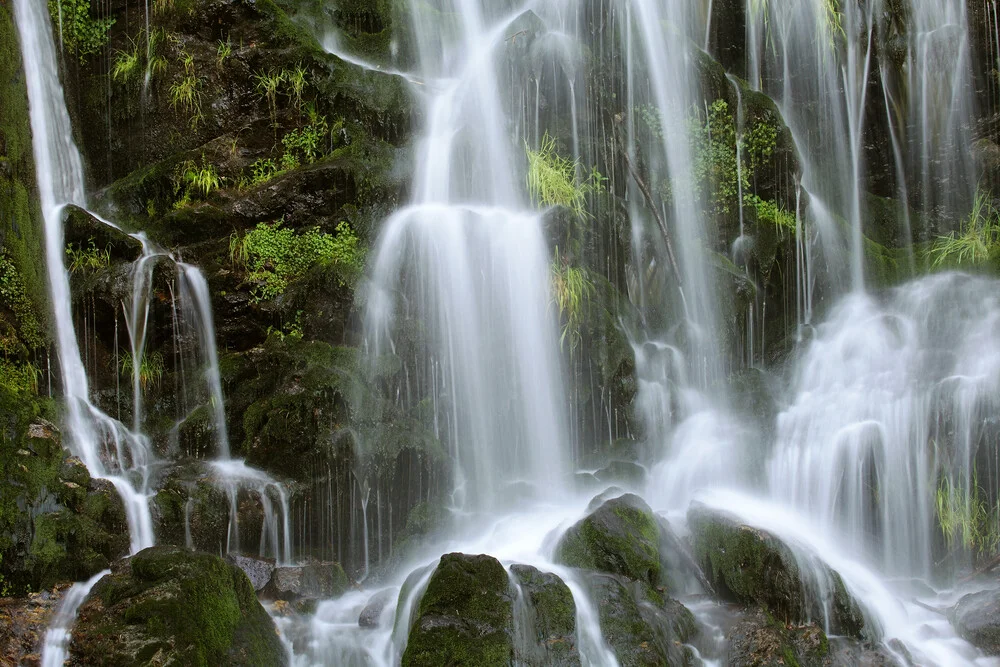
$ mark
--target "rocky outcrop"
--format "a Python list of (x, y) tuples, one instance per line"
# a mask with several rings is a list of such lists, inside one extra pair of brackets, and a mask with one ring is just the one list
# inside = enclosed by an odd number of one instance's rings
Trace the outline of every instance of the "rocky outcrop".
[(839, 574), (823, 564), (818, 558), (810, 557), (810, 570), (803, 572), (795, 555), (787, 545), (770, 533), (741, 523), (734, 517), (697, 505), (688, 512), (688, 522), (692, 532), (695, 556), (712, 586), (721, 597), (748, 605), (758, 606), (784, 622), (802, 624), (823, 618), (824, 608), (830, 608), (830, 628), (838, 634), (860, 637), (867, 633), (874, 634), (874, 629), (866, 627), (865, 619), (855, 600), (849, 594)]
[(403, 667), (438, 667), (442, 665), (505, 665), (511, 662), (514, 652), (511, 630), (513, 597), (507, 572), (495, 558), (487, 555), (469, 555), (455, 553), (444, 555), (430, 580), (417, 609), (402, 662)]
[(963, 596), (949, 612), (949, 617), (959, 635), (989, 655), (1000, 655), (1000, 590), (987, 590)]
[(160, 665), (173, 664), (196, 665), (281, 665), (285, 663), (285, 654), (273, 622), (257, 600), (250, 582), (241, 570), (210, 554), (192, 552), (172, 547), (153, 547), (114, 564), (111, 573), (97, 583), (79, 613), (70, 648), (71, 665)]

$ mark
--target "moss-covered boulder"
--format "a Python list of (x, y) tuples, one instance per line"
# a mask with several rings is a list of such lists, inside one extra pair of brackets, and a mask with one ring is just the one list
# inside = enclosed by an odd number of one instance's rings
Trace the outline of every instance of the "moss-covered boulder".
[(556, 561), (567, 566), (619, 575), (656, 586), (661, 583), (661, 564), (658, 548), (660, 538), (659, 527), (651, 510), (641, 498), (631, 494), (627, 494), (603, 503), (599, 508), (566, 531), (556, 548)]
[(273, 622), (257, 600), (250, 582), (242, 571), (213, 555), (188, 551), (173, 547), (153, 547), (114, 564), (112, 572), (97, 583), (86, 603), (81, 607), (70, 648), (71, 665), (281, 665), (285, 663), (285, 654)]
[(485, 666), (499, 666), (511, 664), (514, 653), (512, 634), (512, 593), (507, 570), (494, 558), (487, 555), (469, 555), (454, 553), (444, 555), (430, 580), (418, 607), (402, 660), (403, 667), (438, 667), (442, 665)]
[(1000, 655), (1000, 590), (989, 590), (963, 596), (949, 612), (949, 618), (960, 636), (990, 655)]
[(786, 626), (772, 617), (757, 611), (740, 620), (728, 633), (727, 664), (733, 667), (773, 667), (797, 665), (804, 667), (823, 665), (830, 651), (828, 639), (822, 629), (814, 624), (802, 626)]
[(621, 576), (593, 573), (586, 580), (589, 595), (596, 605), (603, 637), (614, 651), (621, 667), (646, 666), (671, 667), (689, 664), (690, 654), (683, 644), (697, 633), (697, 625), (693, 614), (678, 602), (664, 596), (646, 582), (630, 581)]
[(849, 594), (840, 575), (810, 554), (801, 555), (810, 562), (808, 567), (800, 567), (800, 561), (786, 544), (770, 533), (744, 524), (734, 517), (696, 504), (688, 513), (688, 522), (692, 532), (695, 557), (715, 591), (723, 598), (749, 605), (759, 606), (783, 622), (802, 624), (812, 621), (822, 621), (828, 609), (830, 627), (833, 632), (861, 638), (865, 633), (873, 634), (856, 602)]
[(515, 658), (518, 665), (533, 666), (576, 666), (581, 664), (576, 644), (576, 607), (571, 591), (562, 579), (553, 573), (544, 573), (531, 566), (516, 564), (511, 566), (511, 571), (520, 590), (514, 606), (515, 612)]

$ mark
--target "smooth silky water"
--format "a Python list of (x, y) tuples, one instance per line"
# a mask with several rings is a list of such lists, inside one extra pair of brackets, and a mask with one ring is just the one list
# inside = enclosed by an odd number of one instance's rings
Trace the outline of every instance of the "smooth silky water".
[[(712, 2), (607, 1), (599, 4), (613, 19), (597, 44), (584, 30), (591, 7), (564, 0), (440, 0), (430, 3), (454, 22), (446, 32), (413, 0), (409, 15), (417, 66), (409, 73), (345, 53), (334, 31), (322, 33), (326, 50), (359, 67), (403, 77), (423, 109), (411, 201), (385, 221), (372, 259), (364, 317), (364, 348), (372, 365), (393, 349), (408, 320), (423, 319), (427, 330), (416, 382), (431, 400), (437, 432), (453, 462), (450, 527), (438, 541), (371, 587), (325, 602), (305, 621), (276, 618), (294, 665), (396, 665), (402, 658), (410, 617), (442, 552), (490, 553), (505, 564), (526, 563), (564, 577), (577, 602), (577, 645), (585, 665), (617, 665), (577, 573), (552, 562), (558, 536), (584, 514), (596, 490), (578, 490), (557, 323), (551, 304), (545, 213), (534, 209), (525, 193), (523, 145), (537, 145), (543, 134), (541, 76), (556, 82), (550, 95), (569, 117), (572, 156), (588, 163), (587, 134), (595, 132), (593, 107), (581, 73), (584, 51), (601, 54), (621, 48), (628, 104), (653, 103), (661, 133), (647, 155), (650, 170), (677, 194), (658, 215), (669, 221), (671, 248), (659, 237), (637, 183), (628, 185), (635, 280), (629, 299), (642, 318), (622, 324), (635, 354), (636, 404), (652, 453), (649, 482), (636, 490), (681, 533), (692, 501), (730, 513), (781, 538), (794, 552), (804, 575), (823, 587), (824, 565), (836, 569), (885, 643), (894, 640), (923, 665), (998, 665), (958, 637), (945, 618), (927, 609), (957, 593), (911, 583), (930, 580), (937, 472), (967, 485), (986, 416), (1000, 411), (1000, 282), (950, 273), (923, 278), (881, 294), (868, 293), (863, 259), (865, 82), (884, 66), (874, 55), (880, 3), (847, 3), (838, 23), (832, 23), (826, 0), (747, 1), (748, 84), (776, 100), (799, 150), (803, 170), (797, 186), (797, 315), (803, 336), (793, 356), (772, 430), (739, 418), (719, 382), (729, 370), (716, 335), (723, 311), (706, 252), (708, 221), (690, 176), (694, 159), (684, 128), (699, 98), (696, 59), (710, 32)], [(141, 392), (137, 391), (132, 430), (102, 415), (91, 405), (69, 306), (69, 282), (63, 263), (62, 206), (85, 203), (82, 170), (65, 111), (46, 12), (40, 3), (17, 0), (16, 11), (28, 77), (50, 277), (72, 446), (96, 476), (109, 476), (127, 501), (133, 552), (153, 543), (144, 469), (152, 458), (141, 436)], [(883, 91), (901, 191), (920, 191), (927, 209), (962, 210), (974, 189), (967, 159), (970, 67), (963, 2), (910, 0), (914, 23), (907, 79)], [(210, 467), (234, 502), (239, 488), (259, 493), (267, 515), (259, 552), (292, 562), (287, 495), (280, 484), (229, 456), (207, 283), (197, 268), (178, 262), (185, 318), (199, 332), (203, 389), (211, 406), (219, 459)], [(703, 625), (696, 652), (710, 665), (722, 660), (725, 610), (701, 598), (685, 600)], [(161, 253), (149, 249), (139, 261), (129, 327), (133, 355), (142, 355), (147, 307), (141, 268)], [(62, 655), (72, 617), (95, 579), (68, 595), (45, 660)], [(358, 627), (358, 616), (372, 595), (387, 589), (393, 596), (373, 630)], [(819, 283), (837, 298), (818, 324), (813, 319), (813, 292)], [(530, 54), (514, 58), (516, 36), (529, 29), (538, 36)], [(943, 422), (957, 443), (953, 457), (936, 457)], [(631, 118), (619, 130), (632, 146), (639, 136)], [(679, 316), (666, 320), (655, 315), (665, 303)], [(843, 54), (833, 48), (840, 35), (847, 37)], [(395, 595), (409, 577), (408, 596)]]

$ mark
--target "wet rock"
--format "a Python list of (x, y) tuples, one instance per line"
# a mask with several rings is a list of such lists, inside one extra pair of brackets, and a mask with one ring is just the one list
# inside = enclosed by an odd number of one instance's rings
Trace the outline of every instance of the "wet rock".
[(230, 564), (240, 568), (247, 576), (256, 592), (261, 592), (270, 581), (275, 570), (275, 563), (271, 561), (243, 556), (234, 554), (226, 555), (226, 561)]
[(305, 598), (312, 599), (320, 599), (336, 597), (346, 591), (349, 585), (349, 581), (340, 563), (313, 563), (308, 565), (289, 567), (276, 567), (262, 594), (264, 598), (291, 601)]
[(416, 613), (402, 661), (403, 667), (454, 665), (506, 665), (512, 661), (514, 651), (511, 632), (513, 599), (507, 572), (495, 558), (487, 555), (469, 555), (454, 553), (444, 555), (429, 582)]
[(644, 582), (630, 581), (620, 576), (601, 574), (590, 574), (586, 582), (588, 591), (597, 608), (602, 634), (615, 653), (621, 667), (686, 665), (688, 658), (688, 652), (682, 645), (696, 633), (697, 627), (693, 614), (678, 602), (666, 597)]
[(720, 597), (738, 602), (758, 606), (784, 622), (802, 624), (821, 617), (828, 602), (831, 611), (830, 626), (834, 633), (861, 638), (864, 633), (874, 634), (871, 628), (865, 628), (865, 620), (856, 602), (849, 594), (840, 576), (814, 556), (803, 555), (811, 560), (809, 571), (802, 571), (795, 555), (787, 545), (768, 532), (740, 523), (735, 517), (697, 505), (688, 512), (688, 523), (692, 531), (694, 557)]
[(1000, 589), (969, 594), (961, 598), (950, 611), (949, 618), (961, 637), (965, 639), (989, 655), (1000, 655)]
[(176, 547), (153, 547), (114, 564), (111, 573), (99, 581), (80, 610), (70, 647), (71, 665), (115, 664), (120, 665), (281, 665), (285, 663), (285, 654), (273, 622), (257, 600), (251, 584), (241, 570), (210, 554), (190, 552)]
[(727, 664), (731, 667), (777, 667), (781, 665), (821, 665), (829, 652), (829, 642), (823, 630), (815, 624), (787, 627), (772, 617), (758, 611), (740, 620), (728, 633)]
[(621, 483), (633, 487), (637, 487), (641, 485), (646, 481), (648, 474), (645, 468), (637, 463), (630, 461), (623, 461), (619, 460), (609, 462), (606, 466), (594, 473), (595, 477), (602, 483)]
[(567, 530), (556, 548), (556, 561), (568, 566), (622, 575), (630, 579), (645, 582), (655, 586), (660, 584), (661, 568), (658, 546), (660, 537), (658, 525), (650, 509), (643, 500), (632, 494), (627, 494), (606, 502), (591, 514)]
[(30, 666), (40, 664), (40, 657), (41, 644), (51, 619), (70, 584), (64, 584), (49, 590), (34, 593), (22, 598), (0, 598), (0, 665), (21, 665)]
[(571, 591), (562, 579), (553, 573), (544, 573), (529, 565), (514, 564), (510, 569), (521, 590), (522, 597), (515, 605), (515, 610), (521, 608), (520, 625), (516, 624), (519, 636), (515, 646), (515, 657), (518, 663), (529, 666), (539, 665), (574, 666), (581, 664), (576, 644), (576, 607)]
[(359, 616), (358, 624), (361, 627), (371, 628), (378, 627), (383, 613), (387, 605), (395, 600), (395, 591), (392, 589), (385, 589), (373, 595), (362, 610)]

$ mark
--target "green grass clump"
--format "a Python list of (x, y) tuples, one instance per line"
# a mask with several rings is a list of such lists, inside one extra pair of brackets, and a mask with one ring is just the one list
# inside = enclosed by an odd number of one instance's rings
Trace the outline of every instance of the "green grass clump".
[[(165, 371), (164, 359), (160, 351), (147, 355), (143, 355), (140, 360), (138, 371), (140, 388), (144, 391), (151, 386), (158, 385)], [(135, 363), (131, 353), (126, 353), (121, 357), (120, 366), (120, 375), (131, 378), (135, 372)]]
[(977, 266), (987, 262), (996, 252), (1000, 251), (1000, 212), (993, 206), (990, 193), (978, 188), (970, 213), (960, 224), (959, 230), (948, 235), (940, 236), (932, 243), (927, 252), (931, 260), (932, 268)]
[(70, 244), (66, 246), (67, 266), (71, 273), (76, 273), (82, 271), (97, 271), (110, 266), (110, 248), (101, 249), (97, 248), (94, 239), (90, 238), (87, 246)]
[(575, 350), (582, 340), (582, 328), (586, 320), (587, 307), (594, 291), (594, 286), (584, 269), (572, 266), (561, 257), (557, 248), (550, 270), (553, 300), (558, 309), (560, 318), (563, 323), (560, 344), (565, 347), (568, 341), (571, 352)]
[(555, 139), (546, 133), (542, 139), (540, 147), (535, 151), (526, 144), (526, 153), (528, 160), (527, 183), (529, 193), (533, 202), (539, 206), (562, 206), (570, 210), (580, 219), (588, 216), (586, 209), (588, 196), (603, 192), (605, 178), (595, 170), (591, 170), (590, 174), (583, 179), (578, 175), (581, 170), (579, 162), (562, 157), (557, 153)]
[(208, 163), (203, 154), (201, 164), (188, 160), (179, 165), (174, 175), (175, 193), (180, 197), (174, 204), (174, 208), (181, 208), (189, 204), (194, 196), (204, 198), (221, 187), (223, 179), (218, 173), (214, 165)]
[(1000, 506), (991, 506), (987, 500), (988, 494), (978, 483), (978, 477), (974, 469), (971, 484), (953, 481), (950, 477), (944, 476), (940, 479), (935, 498), (935, 505), (938, 524), (944, 538), (946, 547), (951, 551), (961, 549), (979, 558), (995, 554), (1000, 544)]

